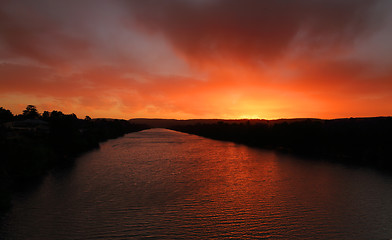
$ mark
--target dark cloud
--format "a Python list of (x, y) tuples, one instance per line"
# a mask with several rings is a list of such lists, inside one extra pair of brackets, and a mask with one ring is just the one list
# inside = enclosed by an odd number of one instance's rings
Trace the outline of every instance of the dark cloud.
[(207, 57), (214, 59), (221, 58), (233, 58), (245, 61), (267, 61), (276, 59), (290, 50), (294, 41), (306, 46), (309, 50), (324, 48), (337, 48), (352, 43), (359, 35), (367, 33), (369, 25), (369, 11), (375, 2), (371, 0), (331, 0), (327, 1), (315, 0), (304, 0), (300, 1), (286, 0), (265, 1), (245, 0), (239, 1), (233, 0), (213, 1), (208, 4), (195, 4), (191, 1), (183, 1), (177, 0), (165, 1), (148, 0), (144, 1), (133, 1), (130, 8), (133, 14), (138, 19), (140, 26), (147, 30), (160, 32), (166, 36), (172, 43), (176, 47), (188, 57), (204, 62)]
[(33, 10), (29, 8), (29, 4), (20, 2), (15, 2), (8, 5), (3, 2), (0, 6), (0, 38), (3, 57), (6, 56), (10, 59), (28, 59), (46, 65), (54, 65), (63, 64), (77, 54), (81, 57), (86, 51), (89, 45), (86, 39), (79, 38), (65, 33), (61, 27), (49, 17)]

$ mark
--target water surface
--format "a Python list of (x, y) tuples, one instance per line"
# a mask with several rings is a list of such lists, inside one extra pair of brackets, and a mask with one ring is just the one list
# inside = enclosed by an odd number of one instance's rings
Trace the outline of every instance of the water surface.
[(72, 169), (52, 171), (37, 188), (15, 196), (13, 209), (1, 220), (0, 239), (186, 239), (227, 238), (242, 239), (267, 238), (276, 239), (392, 239), (392, 178), (372, 170), (346, 167), (342, 165), (315, 161), (309, 161), (228, 142), (217, 141), (164, 129), (154, 129), (130, 134), (124, 137), (102, 143), (100, 149), (88, 153), (79, 158)]

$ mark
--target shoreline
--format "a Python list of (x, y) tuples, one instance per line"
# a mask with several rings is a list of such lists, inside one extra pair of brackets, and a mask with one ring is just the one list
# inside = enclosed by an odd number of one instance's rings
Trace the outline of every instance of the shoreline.
[(270, 122), (253, 124), (232, 122), (228, 123), (223, 121), (216, 123), (206, 123), (187, 125), (180, 125), (169, 127), (169, 129), (201, 136), (213, 139), (233, 142), (252, 147), (267, 149), (302, 157), (340, 163), (352, 166), (364, 166), (379, 169), (386, 172), (392, 172), (392, 134), (392, 117), (378, 117), (376, 118), (360, 118), (325, 120), (313, 119), (308, 119), (293, 121), (281, 121), (271, 124)]
[(99, 143), (112, 139), (120, 137), (128, 133), (140, 131), (148, 128), (148, 126), (142, 125), (132, 124), (124, 120), (107, 120), (103, 119), (95, 120), (82, 120), (75, 117), (64, 117), (60, 119), (50, 119), (47, 122), (47, 127), (39, 130), (32, 127), (19, 128), (5, 127), (1, 128), (0, 150), (2, 154), (2, 159), (0, 167), (0, 212), (5, 212), (11, 208), (11, 196), (14, 191), (18, 189), (23, 188), (31, 182), (39, 181), (43, 177), (51, 170), (57, 167), (61, 168), (68, 166), (74, 162), (76, 158), (82, 154), (99, 147)]

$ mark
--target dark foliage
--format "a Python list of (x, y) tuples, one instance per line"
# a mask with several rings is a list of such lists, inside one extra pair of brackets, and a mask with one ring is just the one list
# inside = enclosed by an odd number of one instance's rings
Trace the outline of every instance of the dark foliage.
[(3, 122), (11, 121), (13, 119), (13, 115), (11, 111), (3, 108), (4, 107), (0, 107), (0, 123)]
[(85, 118), (84, 120), (80, 119), (74, 114), (65, 114), (60, 111), (44, 112), (41, 116), (38, 112), (35, 106), (29, 105), (22, 115), (15, 116), (7, 114), (9, 111), (1, 108), (0, 113), (2, 121), (7, 123), (0, 124), (0, 150), (1, 154), (0, 165), (0, 208), (6, 208), (9, 204), (9, 192), (16, 188), (42, 176), (50, 169), (56, 166), (60, 166), (70, 164), (76, 156), (88, 150), (98, 147), (100, 142), (104, 141), (111, 138), (116, 138), (128, 133), (142, 130), (148, 127), (140, 124), (132, 124), (125, 120), (97, 119)]
[(23, 114), (22, 114), (25, 119), (39, 118), (39, 114), (37, 108), (33, 105), (28, 105), (24, 111), (23, 109)]
[(293, 121), (271, 121), (264, 123), (249, 124), (239, 123), (227, 123), (223, 121), (213, 124), (199, 124), (171, 127), (171, 129), (215, 139), (232, 141), (258, 147), (273, 149), (298, 154), (326, 158), (335, 161), (358, 165), (365, 165), (385, 169), (392, 170), (392, 117), (379, 117), (377, 118), (355, 118), (330, 120), (308, 119)]

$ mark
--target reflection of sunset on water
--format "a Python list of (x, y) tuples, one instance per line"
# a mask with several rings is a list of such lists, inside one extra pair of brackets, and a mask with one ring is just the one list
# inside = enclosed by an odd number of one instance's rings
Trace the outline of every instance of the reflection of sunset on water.
[(14, 203), (13, 209), (3, 220), (4, 225), (0, 225), (0, 235), (6, 239), (122, 239), (126, 238), (189, 239), (253, 239), (258, 238), (283, 239), (387, 239), (392, 233), (391, 176), (368, 169), (352, 168), (334, 163), (302, 159), (266, 150), (262, 150), (228, 142), (213, 140), (165, 129), (150, 129), (101, 143), (100, 148), (83, 155), (75, 161), (75, 166), (71, 169), (53, 171), (43, 179), (42, 184), (30, 192), (21, 194)]

